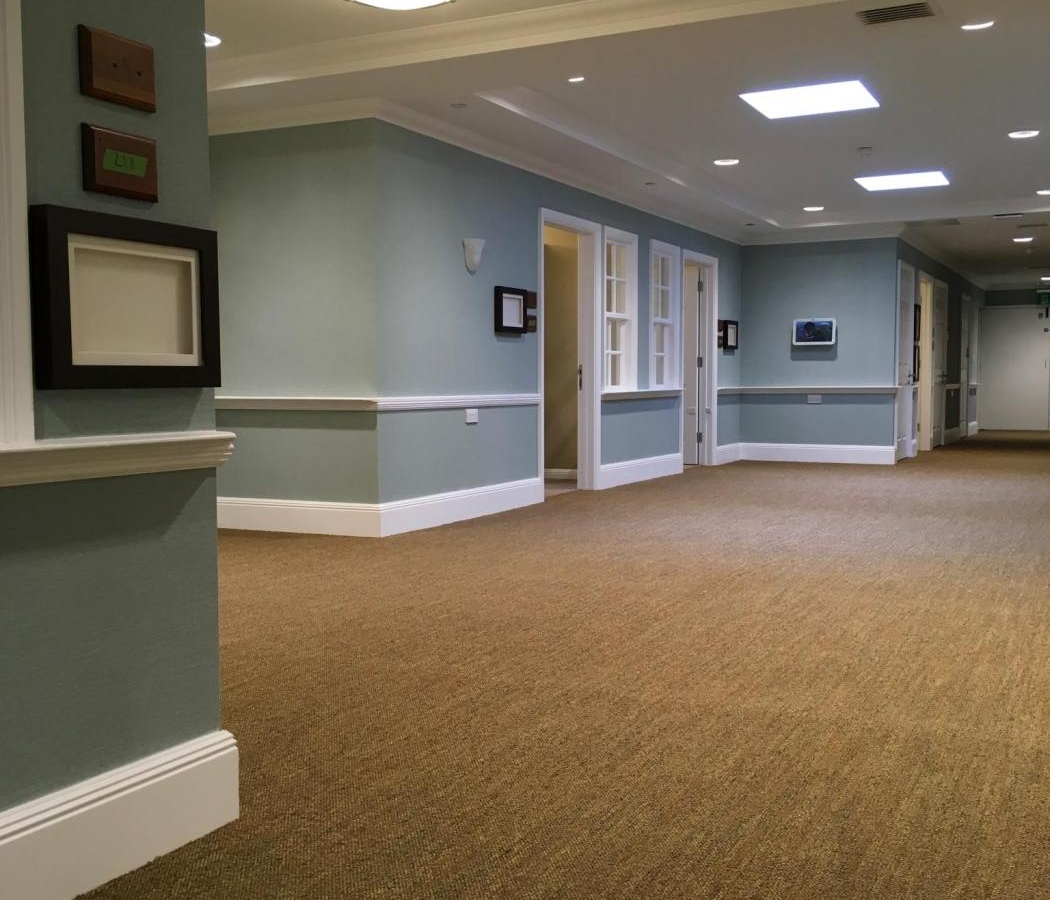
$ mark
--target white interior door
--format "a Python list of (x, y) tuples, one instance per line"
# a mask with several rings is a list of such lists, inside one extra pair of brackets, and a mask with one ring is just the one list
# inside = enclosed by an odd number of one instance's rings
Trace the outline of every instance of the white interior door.
[(898, 459), (916, 456), (918, 447), (916, 432), (916, 406), (917, 398), (916, 375), (914, 368), (914, 335), (916, 291), (916, 270), (902, 260), (899, 264), (898, 298), (899, 302), (898, 318), (897, 415), (897, 430), (896, 455)]
[(702, 273), (701, 266), (692, 262), (686, 262), (683, 267), (683, 396), (684, 412), (682, 440), (683, 461), (685, 465), (700, 465), (700, 444), (696, 435), (701, 432), (703, 399), (704, 395), (701, 383), (701, 371), (697, 364), (700, 351), (701, 292), (699, 287)]
[(1050, 321), (1042, 308), (1000, 308), (990, 307), (981, 310), (980, 387), (979, 396), (981, 428), (1003, 430), (1050, 430)]
[(968, 435), (968, 405), (971, 361), (970, 336), (970, 322), (972, 299), (968, 296), (963, 296), (962, 300), (960, 340), (961, 348), (961, 369), (960, 376), (959, 425), (963, 436)]
[(947, 376), (948, 322), (949, 289), (947, 284), (937, 281), (934, 286), (933, 327), (933, 381), (934, 385), (931, 427), (931, 443), (934, 447), (944, 445), (944, 430)]

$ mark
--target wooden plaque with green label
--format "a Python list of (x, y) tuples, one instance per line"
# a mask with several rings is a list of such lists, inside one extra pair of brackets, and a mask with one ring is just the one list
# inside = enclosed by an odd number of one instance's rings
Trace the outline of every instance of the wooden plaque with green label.
[(154, 203), (158, 201), (157, 147), (155, 140), (85, 124), (82, 128), (83, 185), (85, 190), (116, 195)]

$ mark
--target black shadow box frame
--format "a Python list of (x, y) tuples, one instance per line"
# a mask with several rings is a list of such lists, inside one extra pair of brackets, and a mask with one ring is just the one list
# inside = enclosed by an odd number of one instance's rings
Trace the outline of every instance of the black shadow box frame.
[[(217, 387), (221, 382), (218, 291), (217, 236), (214, 231), (51, 205), (31, 206), (29, 216), (31, 298), (35, 385), (39, 389), (154, 388)], [(197, 251), (200, 363), (194, 366), (152, 365), (77, 365), (73, 363), (68, 235), (83, 235)]]

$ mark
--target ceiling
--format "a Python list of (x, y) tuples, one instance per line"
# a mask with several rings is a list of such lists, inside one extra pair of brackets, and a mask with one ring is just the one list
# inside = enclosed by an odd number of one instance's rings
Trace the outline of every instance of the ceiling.
[[(339, 0), (207, 0), (208, 28), (225, 40), (209, 57), (210, 105), (215, 132), (376, 114), (747, 244), (902, 233), (985, 286), (1025, 286), (1050, 273), (1050, 228), (1030, 231), (1037, 239), (1025, 248), (1011, 242), (1018, 226), (1050, 222), (1050, 198), (1035, 193), (1050, 186), (1050, 6), (1045, 0), (936, 0), (934, 18), (865, 27), (855, 13), (891, 0), (593, 0), (557, 5), (536, 0), (467, 0), (415, 13), (384, 12)], [(737, 97), (747, 91), (855, 78), (862, 80), (881, 102), (881, 109), (769, 122)], [(870, 195), (852, 180), (857, 176), (943, 168), (953, 183), (948, 187)], [(1038, 139), (1013, 142), (1006, 133), (1024, 127), (1044, 130)], [(997, 25), (987, 31), (963, 32), (961, 23), (992, 17)], [(993, 220), (1002, 211), (1029, 213), (1021, 220)], [(736, 168), (714, 167), (720, 157), (740, 157)], [(807, 204), (826, 207), (819, 215), (801, 211)], [(587, 76), (582, 84), (567, 83), (577, 73)]]

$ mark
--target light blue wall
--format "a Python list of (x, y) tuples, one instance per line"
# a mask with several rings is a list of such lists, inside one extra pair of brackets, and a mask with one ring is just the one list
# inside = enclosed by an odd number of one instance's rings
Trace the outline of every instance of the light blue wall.
[(377, 330), (377, 183), (371, 122), (350, 122), (214, 137), (211, 144), (214, 218), (219, 233), (224, 394), (264, 394), (368, 396), (376, 395)]
[(718, 427), (717, 437), (719, 446), (723, 446), (737, 443), (741, 441), (741, 404), (739, 395), (720, 395), (718, 399), (717, 417)]
[(806, 395), (746, 395), (741, 397), (741, 429), (746, 442), (797, 444), (838, 444), (862, 446), (891, 446), (894, 442), (894, 397), (890, 395), (830, 395), (823, 395), (821, 405), (808, 404)]
[(607, 401), (603, 403), (602, 418), (602, 463), (606, 464), (681, 452), (681, 407), (679, 398), (658, 398), (656, 399)]
[[(214, 472), (193, 471), (0, 489), (0, 769), (0, 810), (214, 730), (219, 724)], [(23, 6), (29, 199), (200, 226), (208, 224), (208, 179), (203, 46), (203, 4), (198, 0), (140, 0), (132, 5), (119, 0), (25, 0)], [(39, 391), (36, 396), (37, 431), (42, 436), (211, 428), (213, 420), (210, 391)], [(155, 45), (160, 112), (152, 116), (81, 97), (78, 91), (76, 24), (84, 22)], [(80, 124), (84, 121), (159, 138), (160, 204), (154, 206), (80, 191)]]

